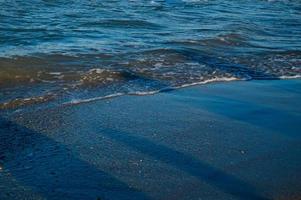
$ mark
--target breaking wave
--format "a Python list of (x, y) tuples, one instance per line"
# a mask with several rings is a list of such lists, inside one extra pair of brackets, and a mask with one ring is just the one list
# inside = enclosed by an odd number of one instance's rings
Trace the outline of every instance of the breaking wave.
[[(73, 56), (54, 58), (47, 60), (47, 55), (41, 55), (37, 57), (29, 57), (7, 58), (0, 59), (0, 86), (5, 95), (0, 102), (0, 109), (7, 109), (59, 100), (60, 103), (72, 102), (76, 99), (86, 99), (81, 101), (100, 100), (122, 95), (147, 95), (195, 85), (222, 81), (276, 79), (300, 78), (301, 74), (301, 54), (299, 51), (271, 52), (262, 54), (224, 56), (210, 56), (194, 49), (176, 49), (157, 49), (126, 54), (121, 54), (111, 55), (98, 60), (98, 55), (88, 55), (72, 57)], [(27, 90), (33, 92), (23, 94)]]

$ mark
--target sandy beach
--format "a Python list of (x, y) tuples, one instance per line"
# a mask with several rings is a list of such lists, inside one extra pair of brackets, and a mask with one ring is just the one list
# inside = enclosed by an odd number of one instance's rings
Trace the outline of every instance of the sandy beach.
[(206, 84), (148, 96), (125, 96), (75, 105), (31, 111), (19, 111), (12, 114), (1, 113), (0, 132), (0, 199), (87, 199), (96, 200), (175, 199), (301, 199), (301, 180), (301, 80), (281, 80), (277, 81), (256, 81)]
[(281, 0), (249, 0), (245, 1), (229, 0), (92, 0), (55, 0), (0, 0), (0, 200), (301, 200), (301, 1)]

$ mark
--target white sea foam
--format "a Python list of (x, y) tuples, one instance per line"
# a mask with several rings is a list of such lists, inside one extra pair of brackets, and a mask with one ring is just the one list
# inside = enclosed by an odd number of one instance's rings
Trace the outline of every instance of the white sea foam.
[(198, 82), (191, 83), (185, 84), (184, 84), (180, 86), (175, 87), (175, 89), (188, 87), (192, 86), (205, 84), (215, 82), (224, 82), (233, 81), (242, 80), (235, 77), (217, 77), (215, 78), (214, 78)]
[(116, 94), (112, 94), (104, 96), (96, 97), (85, 99), (75, 99), (69, 102), (64, 103), (64, 105), (74, 105), (78, 104), (87, 103), (99, 100), (109, 99), (112, 98), (125, 95), (125, 93), (114, 93)]
[(100, 74), (104, 72), (106, 70), (98, 68), (92, 68), (94, 69), (90, 69), (89, 72), (94, 72)]
[(180, 86), (163, 88), (158, 90), (146, 91), (139, 91), (127, 93), (116, 93), (104, 96), (95, 97), (86, 99), (75, 99), (69, 102), (64, 103), (64, 105), (74, 105), (78, 104), (87, 103), (95, 101), (113, 98), (126, 95), (143, 96), (152, 95), (166, 91), (169, 91), (182, 88), (198, 85), (200, 85), (215, 82), (224, 82), (242, 80), (234, 77), (219, 77), (221, 78), (216, 77), (216, 78), (206, 80), (198, 82), (187, 84), (182, 85)]
[(151, 91), (140, 91), (129, 93), (127, 94), (130, 95), (134, 95), (141, 96), (152, 95), (160, 92), (162, 90), (155, 90)]
[(301, 78), (301, 75), (285, 76), (286, 75), (278, 77), (281, 79), (294, 79)]
[(57, 75), (58, 76), (62, 74), (61, 72), (49, 72), (50, 75)]

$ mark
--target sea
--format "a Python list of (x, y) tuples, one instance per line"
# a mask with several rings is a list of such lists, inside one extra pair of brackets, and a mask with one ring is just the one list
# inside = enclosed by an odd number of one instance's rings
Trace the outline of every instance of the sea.
[(0, 0), (0, 110), (12, 110), (16, 111), (28, 108), (59, 106), (83, 103), (126, 95), (150, 95), (161, 92), (167, 92), (194, 85), (216, 82), (288, 79), (301, 77), (301, 1), (297, 0), (106, 0)]

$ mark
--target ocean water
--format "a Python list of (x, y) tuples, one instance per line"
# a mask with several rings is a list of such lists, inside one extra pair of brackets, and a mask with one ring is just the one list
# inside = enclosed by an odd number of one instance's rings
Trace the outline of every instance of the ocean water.
[(167, 91), (191, 85), (220, 81), (296, 78), (301, 76), (301, 2), (290, 0), (247, 0), (243, 1), (231, 0), (78, 0), (0, 0), (0, 109), (18, 109), (35, 106), (52, 106), (85, 102), (128, 94), (135, 95), (144, 95)]

